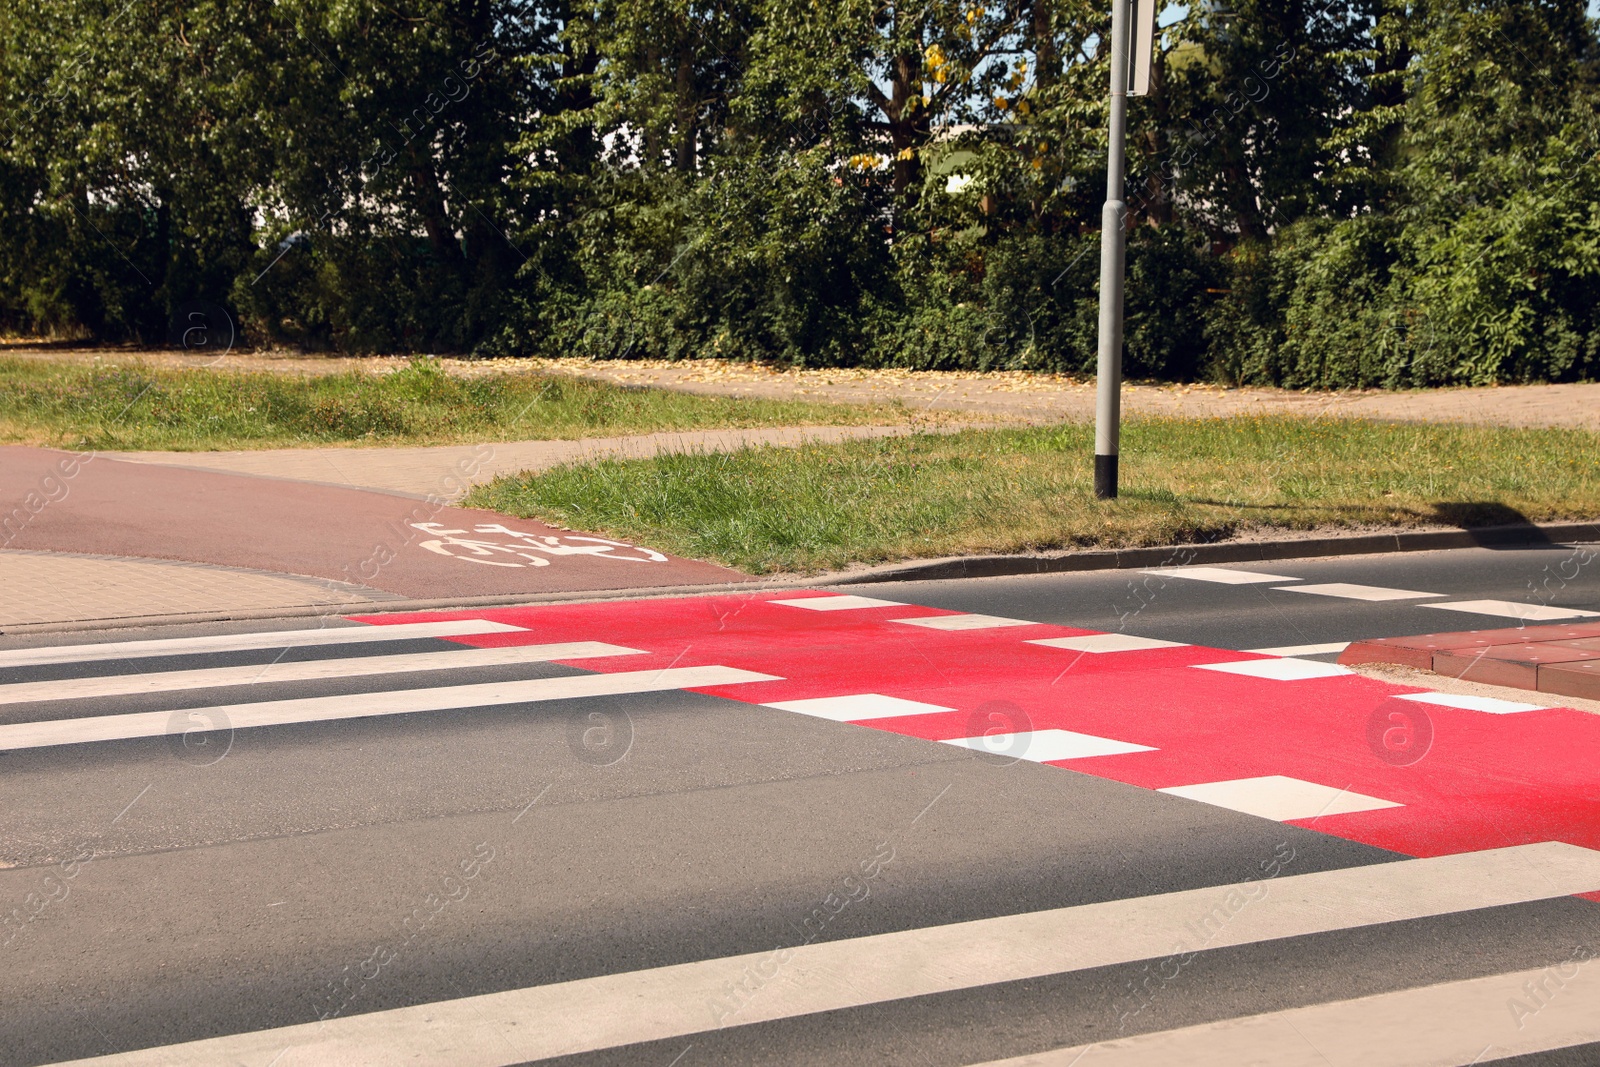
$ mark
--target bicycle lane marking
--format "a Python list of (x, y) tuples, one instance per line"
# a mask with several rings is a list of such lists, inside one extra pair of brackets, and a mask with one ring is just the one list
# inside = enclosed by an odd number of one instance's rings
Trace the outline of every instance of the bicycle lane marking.
[[(627, 665), (593, 660), (582, 667), (605, 671), (706, 661), (777, 676), (782, 680), (699, 691), (752, 704), (874, 695), (955, 710), (862, 720), (855, 724), (939, 742), (994, 733), (994, 706), (1007, 707), (1005, 733), (1052, 731), (1107, 738), (1148, 749), (1040, 761), (1153, 790), (1279, 776), (1394, 802), (1398, 806), (1285, 820), (1325, 833), (1415, 856), (1436, 856), (1552, 839), (1600, 848), (1600, 770), (1585, 754), (1600, 750), (1600, 717), (1561, 707), (1503, 717), (1430, 705), (1431, 747), (1417, 762), (1397, 763), (1372, 747), (1368, 723), (1386, 707), (1418, 707), (1397, 698), (1424, 690), (1347, 675), (1282, 681), (1194, 668), (1274, 658), (1188, 645), (1089, 655), (1030, 643), (1041, 639), (1084, 636), (1093, 632), (1044, 623), (976, 630), (940, 630), (894, 622), (920, 610), (927, 617), (962, 614), (908, 605), (876, 610), (800, 611), (770, 601), (795, 597), (795, 591), (765, 591), (759, 594), (496, 609), (473, 615), (528, 628), (526, 632), (453, 638), (478, 647), (563, 640), (602, 640), (647, 650)], [(365, 619), (376, 622), (456, 619), (465, 612)]]
[[(589, 535), (542, 535), (510, 529), (501, 523), (477, 523), (470, 532), (478, 534), (500, 534), (516, 539), (511, 543), (461, 536), (470, 533), (464, 529), (446, 529), (443, 524), (431, 522), (411, 522), (410, 527), (434, 537), (418, 542), (418, 547), (436, 554), (466, 562), (505, 567), (542, 567), (551, 565), (551, 557), (576, 556), (611, 559), (627, 562), (670, 562), (666, 555), (649, 548)], [(498, 554), (518, 557), (520, 562), (504, 559), (486, 558)], [(626, 555), (616, 550), (636, 552), (641, 555)]]

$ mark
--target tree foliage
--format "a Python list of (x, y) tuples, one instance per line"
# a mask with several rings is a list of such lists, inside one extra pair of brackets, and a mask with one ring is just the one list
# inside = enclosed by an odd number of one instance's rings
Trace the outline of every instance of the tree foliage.
[[(1104, 185), (1108, 10), (1086, 0), (836, 0), (405, 0), (394, 7), (327, 0), (205, 0), (175, 7), (146, 0), (0, 0), (0, 194), (0, 328), (159, 343), (195, 301), (227, 308), (253, 341), (314, 347), (634, 357), (726, 356), (792, 363), (1088, 370), (1095, 354), (1098, 223)], [(1151, 94), (1131, 104), (1127, 364), (1132, 375), (1327, 386), (1590, 378), (1600, 366), (1600, 41), (1579, 0), (1206, 0), (1165, 27)]]

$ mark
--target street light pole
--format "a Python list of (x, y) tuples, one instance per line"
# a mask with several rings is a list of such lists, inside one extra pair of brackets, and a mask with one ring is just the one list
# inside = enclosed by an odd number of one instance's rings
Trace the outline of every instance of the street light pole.
[(1130, 42), (1135, 0), (1113, 0), (1111, 53), (1109, 143), (1106, 199), (1102, 211), (1094, 478), (1095, 496), (1110, 500), (1118, 495), (1118, 472), (1122, 367), (1126, 205), (1124, 201), (1127, 100), (1130, 84)]

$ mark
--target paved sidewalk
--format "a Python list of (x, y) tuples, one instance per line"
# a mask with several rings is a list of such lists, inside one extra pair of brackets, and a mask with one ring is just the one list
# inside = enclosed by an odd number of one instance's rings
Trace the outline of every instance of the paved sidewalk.
[(185, 468), (228, 472), (375, 490), (426, 499), (455, 501), (471, 488), (503, 474), (544, 470), (564, 463), (605, 458), (640, 458), (675, 452), (730, 451), (751, 445), (795, 445), (903, 435), (911, 432), (910, 426), (821, 426), (666, 433), (576, 440), (526, 441), (426, 447), (363, 448), (341, 447), (219, 452), (133, 452), (116, 454), (118, 460)]
[(125, 620), (170, 616), (271, 613), (296, 610), (338, 612), (381, 609), (384, 603), (407, 599), (377, 589), (322, 579), (171, 560), (0, 549), (0, 587), (6, 591), (0, 602), (0, 630), (61, 623), (106, 624)]
[[(1600, 699), (1600, 621), (1426, 634), (1355, 642), (1344, 651), (1339, 662), (1347, 664), (1380, 663), (1406, 666), (1468, 681), (1593, 700)], [(1570, 612), (1577, 616), (1593, 616), (1594, 612)]]
[(402, 600), (495, 598), (615, 589), (724, 585), (748, 580), (728, 568), (597, 542), (532, 521), (448, 506), (475, 485), (505, 474), (605, 456), (640, 457), (676, 451), (727, 450), (754, 444), (794, 445), (908, 433), (908, 426), (808, 427), (669, 433), (570, 441), (540, 441), (418, 448), (324, 448), (215, 453), (142, 453), (83, 456), (50, 450), (0, 446), (0, 589), (0, 629), (66, 625), (116, 625), (165, 617), (220, 617), (305, 610), (348, 613)]
[(105, 456), (6, 446), (0, 451), (0, 627), (199, 613), (233, 613), (301, 606), (334, 611), (396, 600), (454, 600), (532, 598), (580, 592), (726, 585), (750, 580), (734, 570), (489, 512), (449, 506), (445, 499), (416, 500), (386, 492), (133, 462)]

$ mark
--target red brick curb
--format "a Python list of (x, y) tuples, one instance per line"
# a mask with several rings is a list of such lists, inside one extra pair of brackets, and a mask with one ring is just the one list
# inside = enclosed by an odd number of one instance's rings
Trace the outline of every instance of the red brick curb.
[(1376, 639), (1352, 643), (1340, 656), (1341, 664), (1384, 663), (1399, 664), (1475, 682), (1519, 688), (1558, 695), (1600, 700), (1600, 622), (1533, 626)]

